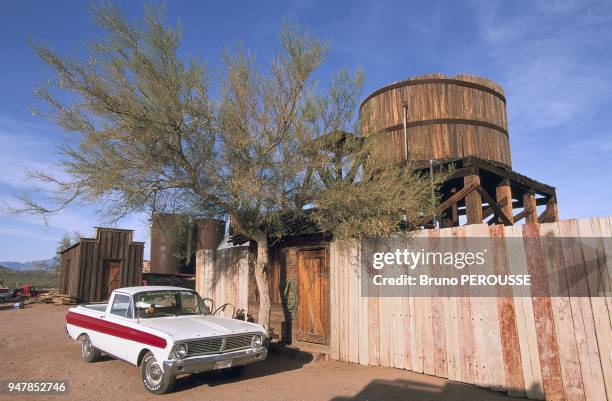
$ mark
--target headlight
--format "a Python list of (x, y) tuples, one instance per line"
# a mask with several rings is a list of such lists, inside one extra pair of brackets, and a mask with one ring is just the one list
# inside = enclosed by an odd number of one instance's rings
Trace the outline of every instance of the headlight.
[(175, 345), (173, 352), (173, 356), (178, 359), (183, 359), (186, 355), (188, 350), (187, 345), (180, 343), (182, 344), (179, 344)]
[(254, 335), (252, 338), (251, 345), (253, 348), (257, 348), (262, 346), (263, 342), (263, 337), (260, 335)]

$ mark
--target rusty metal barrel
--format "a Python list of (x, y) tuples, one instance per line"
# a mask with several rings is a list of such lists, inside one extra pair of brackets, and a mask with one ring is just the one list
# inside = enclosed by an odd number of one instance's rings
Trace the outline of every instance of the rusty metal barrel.
[(206, 249), (215, 251), (223, 239), (225, 228), (225, 223), (223, 220), (207, 219), (196, 219), (197, 237), (196, 249), (199, 250)]
[(181, 273), (181, 255), (184, 245), (184, 223), (185, 219), (180, 215), (176, 214), (155, 214), (152, 216), (151, 237), (151, 251), (150, 272), (155, 273), (172, 274)]
[(511, 169), (511, 158), (509, 144), (506, 101), (503, 89), (499, 84), (484, 78), (467, 75), (459, 75), (452, 77), (441, 74), (429, 74), (393, 83), (376, 90), (363, 101), (360, 109), (363, 133), (367, 136), (377, 135), (374, 139), (375, 149), (374, 155), (385, 160), (400, 162), (407, 158), (414, 162), (416, 166), (428, 164), (430, 159), (454, 159), (472, 156), (499, 163)]

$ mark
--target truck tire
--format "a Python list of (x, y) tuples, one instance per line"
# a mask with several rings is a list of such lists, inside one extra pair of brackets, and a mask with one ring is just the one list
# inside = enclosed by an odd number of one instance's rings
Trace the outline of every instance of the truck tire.
[(147, 352), (142, 360), (141, 366), (141, 376), (144, 387), (150, 392), (154, 394), (164, 394), (171, 391), (175, 384), (176, 376), (165, 373), (160, 365), (156, 360), (154, 356), (151, 352)]
[(82, 347), (81, 345), (82, 356), (85, 362), (90, 363), (95, 362), (99, 360), (101, 355), (99, 350), (93, 346), (89, 337), (86, 333), (82, 337)]

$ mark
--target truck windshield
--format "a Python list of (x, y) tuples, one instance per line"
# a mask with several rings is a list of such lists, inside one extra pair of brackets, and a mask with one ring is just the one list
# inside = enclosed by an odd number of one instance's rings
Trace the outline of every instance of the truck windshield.
[(135, 313), (138, 318), (151, 318), (167, 316), (190, 315), (197, 315), (204, 314), (208, 312), (200, 297), (196, 292), (185, 290), (163, 290), (159, 291), (148, 291), (136, 294), (134, 297), (134, 305)]

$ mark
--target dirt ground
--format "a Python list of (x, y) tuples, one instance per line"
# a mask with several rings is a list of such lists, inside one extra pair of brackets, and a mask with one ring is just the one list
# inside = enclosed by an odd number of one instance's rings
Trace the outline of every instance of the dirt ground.
[[(301, 353), (293, 357), (285, 355), (271, 355), (266, 361), (250, 366), (245, 375), (239, 379), (225, 379), (215, 373), (179, 377), (174, 393), (156, 397), (146, 392), (140, 381), (139, 369), (125, 362), (106, 358), (96, 363), (88, 364), (81, 360), (79, 344), (66, 336), (63, 326), (67, 308), (53, 305), (29, 305), (23, 310), (11, 310), (5, 305), (0, 305), (0, 379), (68, 379), (70, 388), (68, 395), (23, 395), (11, 396), (16, 400), (61, 400), (119, 400), (124, 401), (150, 399), (169, 400), (194, 400), (199, 399), (228, 401), (259, 400), (314, 400), (337, 401), (361, 400), (426, 401), (430, 400), (485, 401), (501, 401), (518, 400), (494, 392), (425, 375), (390, 368), (366, 367), (354, 364), (329, 361), (313, 361), (310, 354)], [(0, 395), (0, 399), (10, 399), (8, 395)]]

